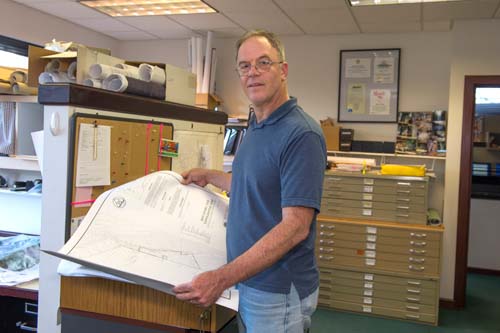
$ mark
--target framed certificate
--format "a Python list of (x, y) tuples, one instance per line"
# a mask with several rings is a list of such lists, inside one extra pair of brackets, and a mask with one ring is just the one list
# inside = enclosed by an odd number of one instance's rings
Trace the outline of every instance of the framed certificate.
[(339, 90), (338, 122), (377, 122), (386, 123), (397, 122), (398, 112), (399, 88), (400, 49), (375, 49), (371, 50), (340, 50)]

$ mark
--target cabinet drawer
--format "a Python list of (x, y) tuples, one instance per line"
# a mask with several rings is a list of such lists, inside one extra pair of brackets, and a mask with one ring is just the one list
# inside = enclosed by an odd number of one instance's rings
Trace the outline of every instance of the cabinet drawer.
[(379, 186), (359, 184), (330, 184), (328, 185), (324, 185), (324, 190), (328, 191), (341, 192), (371, 193), (378, 194), (387, 194), (407, 196), (425, 196), (427, 193), (427, 187), (410, 187), (388, 186)]
[(421, 212), (426, 213), (427, 209), (423, 204), (411, 203), (413, 204), (402, 202), (403, 203), (391, 202), (384, 202), (365, 200), (354, 200), (335, 198), (323, 198), (321, 205), (326, 207), (330, 206), (335, 207), (347, 207), (352, 208), (386, 210), (399, 211), (403, 212), (406, 211), (417, 212)]
[(317, 257), (319, 267), (332, 268), (337, 268), (338, 266), (347, 267), (354, 267), (366, 269), (373, 269), (384, 270), (390, 272), (399, 272), (409, 274), (416, 276), (425, 276), (434, 277), (439, 275), (439, 259), (429, 260), (424, 263), (405, 262), (403, 261), (397, 262), (371, 258), (346, 256), (331, 254), (318, 254)]
[(434, 257), (438, 258), (440, 254), (439, 242), (432, 242), (427, 246), (423, 248), (410, 245), (410, 241), (405, 245), (388, 245), (382, 242), (372, 242), (352, 241), (335, 238), (333, 239), (319, 239), (316, 243), (317, 249), (321, 248), (334, 247), (352, 249), (376, 250), (382, 252), (386, 252), (398, 254), (402, 254), (417, 255), (427, 257)]
[(332, 186), (345, 185), (367, 185), (385, 187), (413, 188), (426, 188), (428, 183), (426, 179), (417, 180), (413, 179), (393, 179), (369, 177), (370, 176), (362, 177), (334, 176), (326, 175), (324, 179), (325, 187)]
[(319, 296), (320, 295), (324, 297), (329, 297), (330, 293), (334, 292), (367, 297), (375, 297), (410, 303), (413, 304), (422, 304), (433, 305), (437, 304), (438, 298), (434, 295), (415, 295), (407, 293), (399, 290), (393, 291), (370, 288), (353, 287), (338, 285), (333, 286), (329, 285), (320, 284)]
[(426, 225), (427, 223), (427, 215), (423, 212), (408, 212), (408, 210), (397, 210), (393, 211), (376, 209), (354, 208), (349, 207), (329, 206), (325, 206), (321, 205), (321, 214), (326, 216), (365, 219), (406, 223)]
[(435, 304), (430, 305), (426, 304), (418, 304), (395, 300), (376, 297), (363, 296), (348, 294), (337, 292), (333, 292), (328, 294), (321, 294), (320, 297), (325, 300), (327, 299), (337, 301), (341, 301), (355, 303), (361, 305), (369, 305), (389, 308), (397, 310), (413, 312), (418, 313), (435, 314), (436, 310)]
[(437, 320), (437, 314), (417, 313), (410, 311), (403, 311), (395, 309), (369, 305), (364, 305), (348, 302), (319, 298), (318, 305), (320, 306), (343, 310), (350, 311), (367, 314), (371, 314), (395, 318), (425, 323), (436, 324)]
[(323, 197), (323, 200), (333, 198), (353, 200), (368, 201), (383, 202), (387, 202), (401, 204), (418, 204), (422, 205), (426, 204), (426, 196), (396, 195), (394, 192), (389, 194), (371, 193), (346, 192), (335, 190), (330, 190), (324, 189), (322, 197)]

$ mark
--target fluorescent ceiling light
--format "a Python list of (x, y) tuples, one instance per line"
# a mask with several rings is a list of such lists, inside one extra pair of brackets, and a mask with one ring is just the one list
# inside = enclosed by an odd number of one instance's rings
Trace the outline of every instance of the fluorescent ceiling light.
[(95, 9), (113, 17), (128, 16), (140, 16), (163, 15), (190, 14), (216, 13), (217, 11), (200, 0), (85, 0), (79, 2), (82, 4)]
[(463, 1), (461, 0), (349, 0), (350, 3), (352, 7), (358, 6), (379, 5), (389, 5), (402, 4), (421, 3), (442, 2), (444, 2)]

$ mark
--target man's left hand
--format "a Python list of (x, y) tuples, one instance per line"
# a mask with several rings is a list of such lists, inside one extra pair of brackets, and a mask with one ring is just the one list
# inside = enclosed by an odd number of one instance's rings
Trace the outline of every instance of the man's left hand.
[(173, 291), (178, 299), (183, 300), (202, 307), (207, 307), (215, 303), (225, 289), (217, 271), (208, 271), (197, 275), (192, 281), (174, 286)]

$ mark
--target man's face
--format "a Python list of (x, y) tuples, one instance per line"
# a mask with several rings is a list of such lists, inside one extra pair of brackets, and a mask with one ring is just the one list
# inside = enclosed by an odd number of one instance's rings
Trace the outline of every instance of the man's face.
[[(262, 37), (252, 37), (243, 43), (238, 51), (237, 64), (246, 63), (253, 65), (247, 75), (240, 76), (240, 82), (244, 91), (251, 102), (257, 107), (261, 107), (267, 104), (272, 105), (273, 101), (279, 98), (282, 93), (286, 93), (284, 82), (287, 76), (288, 68), (286, 63), (280, 64), (279, 54), (277, 50), (273, 48), (266, 38)], [(269, 71), (260, 71), (254, 67), (259, 60), (269, 60), (275, 63), (270, 67)]]

